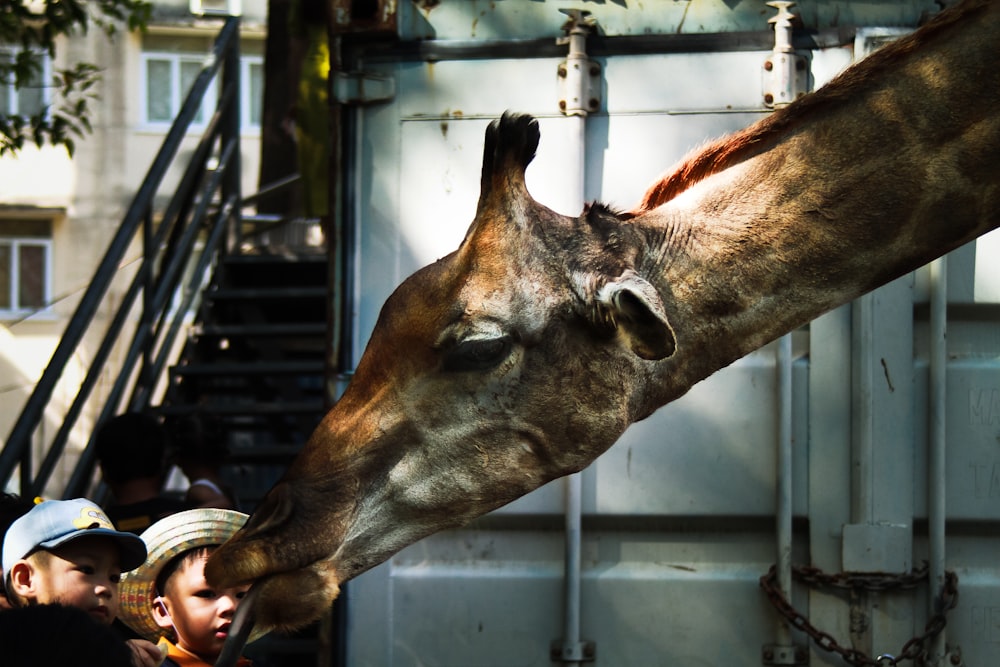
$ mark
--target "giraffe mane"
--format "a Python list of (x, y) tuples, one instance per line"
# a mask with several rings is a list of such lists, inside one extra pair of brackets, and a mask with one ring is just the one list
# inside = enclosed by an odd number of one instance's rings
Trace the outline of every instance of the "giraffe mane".
[(934, 17), (920, 30), (899, 39), (881, 48), (838, 75), (826, 85), (744, 129), (695, 149), (648, 189), (638, 207), (628, 212), (624, 217), (633, 217), (662, 205), (702, 180), (764, 152), (778, 143), (792, 130), (808, 123), (812, 117), (856, 94), (860, 87), (865, 87), (872, 74), (879, 71), (891, 71), (894, 64), (957, 23), (975, 20), (974, 13), (984, 10), (991, 0), (980, 0), (963, 5), (962, 11), (945, 12)]

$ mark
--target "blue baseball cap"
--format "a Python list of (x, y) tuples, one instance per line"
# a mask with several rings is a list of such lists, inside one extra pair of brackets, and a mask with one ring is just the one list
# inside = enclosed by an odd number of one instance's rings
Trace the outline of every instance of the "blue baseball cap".
[(131, 533), (118, 531), (102, 509), (93, 501), (83, 498), (70, 500), (50, 500), (41, 502), (11, 524), (3, 540), (2, 565), (5, 575), (9, 573), (14, 564), (38, 549), (50, 550), (78, 538), (90, 536), (104, 536), (114, 541), (120, 550), (120, 565), (123, 572), (132, 570), (142, 565), (146, 558), (147, 552), (145, 544), (139, 536)]

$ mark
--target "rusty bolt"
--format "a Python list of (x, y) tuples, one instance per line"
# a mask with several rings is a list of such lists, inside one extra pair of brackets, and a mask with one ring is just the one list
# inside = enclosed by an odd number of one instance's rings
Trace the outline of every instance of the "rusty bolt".
[(561, 111), (565, 111), (567, 106), (566, 101), (564, 100), (560, 100), (559, 103), (559, 107)]
[(589, 107), (589, 109), (593, 110), (597, 110), (599, 107), (599, 101), (595, 98), (591, 98), (588, 103)]
[(772, 94), (768, 93), (764, 95), (764, 100), (766, 104), (773, 104), (774, 99)]
[(565, 66), (566, 65), (560, 65), (557, 70), (558, 76), (561, 78), (565, 78), (567, 75), (567, 70)]
[(767, 60), (764, 64), (764, 69), (767, 71), (771, 71), (773, 68), (773, 63), (771, 60)]

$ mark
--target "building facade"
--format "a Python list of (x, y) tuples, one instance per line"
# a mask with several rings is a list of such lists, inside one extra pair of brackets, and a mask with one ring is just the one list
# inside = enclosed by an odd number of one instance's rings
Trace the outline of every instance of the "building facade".
[[(63, 147), (28, 145), (16, 155), (0, 157), (0, 431), (6, 437), (37, 382), (133, 197), (137, 192), (193, 80), (199, 74), (227, 13), (241, 15), (240, 40), (242, 192), (252, 193), (257, 189), (267, 0), (230, 0), (206, 2), (174, 0), (154, 2), (153, 16), (145, 32), (119, 32), (112, 40), (96, 29), (59, 41), (54, 62), (45, 62), (45, 73), (79, 62), (93, 63), (103, 71), (91, 106), (93, 131), (78, 140), (72, 158)], [(58, 428), (67, 403), (74, 397), (95, 341), (84, 341), (55, 391), (48, 416), (35, 438), (46, 441), (46, 431)], [(75, 463), (76, 455), (89, 439), (105, 387), (99, 382), (71, 437), (67, 451), (49, 485), (55, 494)], [(137, 269), (142, 252), (137, 240), (124, 259), (92, 326), (98, 337), (106, 327), (103, 323)], [(39, 85), (15, 90), (11, 84), (0, 90), (0, 101), (7, 113), (27, 113), (51, 101), (52, 90), (43, 76)], [(198, 114), (178, 154), (181, 159), (194, 148), (211, 110), (208, 104)], [(109, 376), (116, 369), (113, 356), (105, 371)], [(11, 57), (12, 51), (0, 49), (0, 57)]]

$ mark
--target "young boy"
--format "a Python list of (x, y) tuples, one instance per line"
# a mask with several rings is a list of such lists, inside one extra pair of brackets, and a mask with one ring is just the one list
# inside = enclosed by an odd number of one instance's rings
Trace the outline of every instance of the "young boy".
[[(121, 589), (121, 620), (143, 637), (154, 642), (162, 637), (168, 651), (165, 667), (211, 667), (221, 652), (237, 607), (250, 586), (214, 590), (204, 579), (204, 566), (211, 552), (235, 533), (246, 521), (248, 515), (231, 510), (203, 508), (178, 513), (157, 522), (141, 534), (149, 554), (143, 564), (123, 577)], [(249, 660), (241, 659), (240, 665), (250, 665)], [(250, 641), (258, 637), (251, 634)]]
[[(39, 503), (10, 525), (3, 539), (2, 559), (6, 596), (13, 607), (56, 604), (80, 608), (102, 624), (111, 625), (119, 610), (118, 588), (122, 572), (142, 565), (146, 556), (145, 544), (138, 536), (117, 530), (102, 509), (88, 499), (80, 498), (72, 500), (52, 500)], [(134, 665), (141, 667), (161, 664), (162, 655), (155, 645), (143, 640), (129, 641)]]

